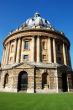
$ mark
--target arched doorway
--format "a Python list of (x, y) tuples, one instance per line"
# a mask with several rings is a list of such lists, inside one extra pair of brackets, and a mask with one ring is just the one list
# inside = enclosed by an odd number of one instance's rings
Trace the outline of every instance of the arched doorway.
[(7, 74), (9, 73), (5, 74), (4, 81), (4, 89), (8, 83), (9, 75)]
[(42, 89), (43, 89), (47, 86), (48, 88), (48, 80), (47, 82), (48, 72), (47, 74), (46, 72), (42, 74)]
[(18, 91), (26, 91), (27, 90), (28, 82), (28, 77), (27, 72), (23, 71), (19, 73), (18, 80)]
[(67, 74), (66, 73), (62, 73), (62, 88), (63, 92), (67, 92), (68, 91), (67, 80)]

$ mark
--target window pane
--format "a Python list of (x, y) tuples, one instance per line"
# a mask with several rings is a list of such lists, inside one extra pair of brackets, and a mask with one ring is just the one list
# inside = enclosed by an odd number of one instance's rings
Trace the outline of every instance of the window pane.
[(58, 63), (62, 64), (60, 63), (62, 63), (61, 57), (58, 57)]
[(28, 55), (24, 55), (23, 58), (24, 60), (28, 60)]
[(24, 44), (24, 49), (29, 49), (29, 41), (25, 41)]

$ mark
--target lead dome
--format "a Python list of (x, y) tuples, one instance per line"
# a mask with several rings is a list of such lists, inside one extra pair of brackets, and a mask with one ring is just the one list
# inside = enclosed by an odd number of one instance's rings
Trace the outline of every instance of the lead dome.
[(41, 17), (42, 16), (38, 13), (35, 13), (33, 17), (26, 20), (27, 21), (23, 23), (20, 27), (21, 29), (21, 27), (25, 29), (26, 27), (29, 28), (44, 28), (51, 29), (55, 29), (50, 23), (49, 21)]

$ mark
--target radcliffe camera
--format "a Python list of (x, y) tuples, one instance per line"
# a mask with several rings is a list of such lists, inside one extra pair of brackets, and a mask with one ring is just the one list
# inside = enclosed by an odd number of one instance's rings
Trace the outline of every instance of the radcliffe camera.
[(5, 39), (3, 43), (3, 50), (2, 61), (0, 71), (1, 75), (0, 76), (0, 91), (15, 92), (22, 92), (20, 91), (27, 93), (52, 93), (67, 92), (71, 92), (73, 91), (72, 78), (72, 72), (70, 54), (70, 43), (68, 39), (64, 33), (56, 29), (49, 21), (49, 20), (44, 19), (39, 13), (35, 13), (32, 18), (27, 19), (20, 27), (15, 30), (11, 32), (10, 31), (8, 35)]

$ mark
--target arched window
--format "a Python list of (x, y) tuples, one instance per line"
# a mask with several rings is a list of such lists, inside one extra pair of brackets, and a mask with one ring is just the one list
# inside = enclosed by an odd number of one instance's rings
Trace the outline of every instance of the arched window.
[(19, 73), (18, 80), (18, 91), (26, 91), (27, 90), (28, 82), (28, 77), (27, 72), (23, 71)]
[(7, 73), (4, 78), (4, 89), (8, 83), (9, 77), (8, 73)]

